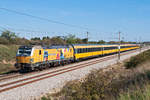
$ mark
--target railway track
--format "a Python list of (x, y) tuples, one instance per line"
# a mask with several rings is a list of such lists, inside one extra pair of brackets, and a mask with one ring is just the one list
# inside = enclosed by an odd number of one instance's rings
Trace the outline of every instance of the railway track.
[[(19, 73), (19, 72), (15, 74), (11, 74), (5, 75), (0, 76), (0, 82), (12, 79), (17, 78), (19, 78), (25, 76), (32, 75), (36, 73), (38, 73), (39, 71), (38, 71), (36, 72), (23, 73)], [(43, 72), (46, 70), (46, 69), (42, 71), (41, 70), (40, 72)]]
[[(1, 90), (0, 88), (0, 93), (3, 92), (19, 87), (29, 84), (33, 83), (34, 82), (35, 82), (49, 78), (65, 73), (75, 70), (85, 67), (98, 63), (108, 60), (113, 59), (111, 58), (116, 58), (116, 54), (114, 55), (106, 56), (99, 59), (93, 61), (89, 61), (85, 63), (81, 64), (78, 64), (70, 67), (64, 68), (60, 68), (60, 67), (58, 68), (54, 71), (48, 72), (41, 74), (33, 76), (26, 78), (21, 79), (14, 81), (2, 84), (0, 84)], [(134, 51), (125, 52), (120, 55), (124, 55), (135, 52), (136, 51), (138, 50), (132, 50)]]
[[(16, 78), (20, 78), (20, 77), (32, 75), (40, 72), (41, 73), (47, 71), (47, 69), (43, 69), (42, 71), (37, 71), (25, 73), (18, 73), (20, 72), (13, 74), (1, 75), (0, 78), (0, 82), (12, 79)], [(58, 67), (62, 67), (61, 66), (58, 66), (50, 68), (50, 70), (55, 69)], [(66, 65), (71, 65), (72, 63), (68, 64)], [(49, 69), (49, 68), (48, 67), (48, 69)]]

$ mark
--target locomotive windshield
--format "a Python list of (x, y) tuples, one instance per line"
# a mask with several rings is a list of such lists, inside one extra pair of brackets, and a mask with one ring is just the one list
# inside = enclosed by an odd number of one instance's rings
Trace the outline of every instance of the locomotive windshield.
[(32, 51), (32, 48), (30, 47), (20, 47), (18, 50), (18, 51), (17, 55), (20, 56), (30, 56)]

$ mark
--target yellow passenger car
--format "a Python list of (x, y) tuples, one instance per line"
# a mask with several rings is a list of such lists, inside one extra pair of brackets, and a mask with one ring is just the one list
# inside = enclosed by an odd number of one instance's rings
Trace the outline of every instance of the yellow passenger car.
[(119, 50), (120, 47), (120, 52), (131, 50), (139, 48), (139, 46), (131, 44), (126, 44), (118, 46), (119, 45), (97, 45), (83, 44), (79, 44), (77, 45), (73, 45), (74, 47), (75, 55), (74, 53), (75, 57), (76, 60), (88, 58), (99, 56), (110, 54), (117, 53)]

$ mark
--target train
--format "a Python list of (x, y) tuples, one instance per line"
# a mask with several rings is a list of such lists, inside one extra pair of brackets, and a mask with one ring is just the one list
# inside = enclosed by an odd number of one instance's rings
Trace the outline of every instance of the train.
[(45, 68), (61, 65), (63, 65), (74, 62), (80, 61), (91, 58), (103, 56), (113, 54), (120, 52), (123, 52), (140, 48), (139, 45), (133, 44), (129, 44), (113, 45), (105, 44), (107, 45), (89, 44), (72, 44), (70, 45), (61, 45), (43, 46), (34, 45), (32, 46), (20, 46), (17, 52), (16, 57), (16, 62), (15, 66), (17, 69), (24, 70), (41, 70)]

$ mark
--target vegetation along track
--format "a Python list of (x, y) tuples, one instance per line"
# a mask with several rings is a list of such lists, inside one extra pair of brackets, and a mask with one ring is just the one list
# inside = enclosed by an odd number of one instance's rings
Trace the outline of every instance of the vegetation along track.
[[(0, 88), (0, 93), (5, 91), (13, 89), (19, 87), (35, 82), (45, 79), (52, 77), (68, 72), (79, 69), (85, 67), (98, 63), (108, 60), (109, 60), (116, 57), (116, 55), (112, 55), (110, 56), (106, 56), (108, 57), (98, 59), (94, 61), (87, 62), (82, 64), (75, 65), (70, 67), (60, 69), (50, 72), (49, 72), (42, 74), (34, 76), (27, 78), (21, 79), (16, 81), (10, 82), (3, 84), (0, 85), (1, 89)], [(128, 52), (121, 54), (124, 55), (135, 52), (136, 51), (132, 51)], [(25, 82), (26, 81), (28, 82)]]

